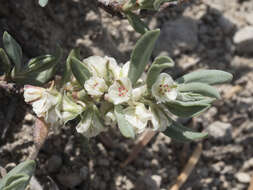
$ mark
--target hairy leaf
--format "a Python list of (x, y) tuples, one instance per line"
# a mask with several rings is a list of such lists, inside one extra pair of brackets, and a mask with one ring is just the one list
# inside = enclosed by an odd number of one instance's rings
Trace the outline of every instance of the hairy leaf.
[(133, 27), (135, 31), (141, 34), (144, 34), (145, 32), (149, 31), (149, 29), (147, 25), (135, 14), (131, 12), (127, 12), (126, 15), (129, 22), (132, 27)]
[(1, 47), (0, 49), (0, 65), (3, 65), (3, 68), (6, 74), (9, 75), (11, 71), (12, 67), (12, 65), (7, 55), (3, 49)]

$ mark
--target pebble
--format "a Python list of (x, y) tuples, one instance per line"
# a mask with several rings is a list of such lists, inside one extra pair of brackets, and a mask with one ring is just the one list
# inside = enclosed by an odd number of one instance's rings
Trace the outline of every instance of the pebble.
[(79, 173), (71, 173), (67, 174), (61, 174), (57, 175), (57, 178), (62, 185), (66, 187), (71, 188), (71, 189), (82, 183), (82, 179), (83, 180)]
[(249, 174), (242, 172), (240, 172), (235, 175), (235, 176), (238, 181), (242, 183), (249, 183), (251, 179)]
[(225, 34), (229, 34), (234, 28), (234, 24), (227, 18), (224, 16), (220, 16), (218, 20), (218, 23), (223, 30)]
[(208, 132), (209, 136), (214, 138), (218, 140), (226, 141), (230, 141), (232, 138), (231, 133), (232, 129), (232, 125), (230, 123), (226, 123), (218, 121), (215, 121), (217, 122), (213, 122), (207, 129), (207, 134)]
[(87, 179), (89, 172), (89, 171), (88, 167), (84, 166), (80, 169), (80, 175), (83, 180)]
[[(141, 176), (138, 178), (134, 189), (137, 190), (157, 190), (161, 189), (159, 188), (159, 184), (157, 184), (157, 181), (156, 181), (151, 177), (153, 176), (148, 175), (144, 175), (142, 176)], [(156, 176), (155, 178), (157, 180), (159, 180)]]
[(246, 21), (250, 24), (253, 25), (253, 13), (252, 12), (245, 15), (245, 17)]
[(252, 53), (253, 51), (253, 26), (247, 26), (237, 31), (234, 36), (233, 40), (234, 42), (237, 46), (237, 51), (241, 53)]
[(50, 173), (56, 172), (61, 168), (62, 164), (62, 162), (63, 162), (61, 157), (57, 155), (52, 155), (47, 162), (47, 168)]
[(101, 166), (109, 166), (110, 164), (108, 160), (103, 158), (101, 158), (98, 160), (98, 164)]

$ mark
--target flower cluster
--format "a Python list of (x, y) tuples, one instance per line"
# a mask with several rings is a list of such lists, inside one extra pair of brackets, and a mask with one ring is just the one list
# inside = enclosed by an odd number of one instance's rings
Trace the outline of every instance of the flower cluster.
[(124, 118), (131, 126), (136, 134), (143, 132), (146, 128), (150, 128), (154, 130), (165, 130), (170, 123), (164, 112), (159, 109), (155, 104), (172, 101), (177, 98), (177, 85), (169, 75), (165, 73), (161, 73), (153, 85), (150, 94), (147, 88), (146, 81), (147, 74), (144, 73), (134, 87), (128, 76), (130, 62), (125, 63), (121, 68), (114, 58), (108, 57), (92, 56), (82, 61), (91, 74), (91, 77), (85, 81), (83, 88), (78, 94), (83, 93), (82, 97), (76, 97), (73, 92), (69, 92), (66, 90), (62, 94), (62, 90), (58, 90), (52, 85), (49, 89), (27, 85), (24, 88), (24, 93), (25, 101), (31, 104), (35, 113), (39, 117), (43, 117), (49, 125), (61, 125), (80, 116), (80, 121), (75, 129), (80, 133), (87, 137), (93, 137), (106, 130), (108, 126), (115, 126), (117, 119), (114, 112), (114, 106), (122, 106)]

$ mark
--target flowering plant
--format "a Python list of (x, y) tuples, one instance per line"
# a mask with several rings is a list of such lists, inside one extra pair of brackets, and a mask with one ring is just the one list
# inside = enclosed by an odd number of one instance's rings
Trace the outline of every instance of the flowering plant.
[[(192, 117), (200, 114), (209, 108), (214, 100), (220, 98), (218, 91), (210, 85), (228, 82), (232, 79), (232, 75), (226, 72), (217, 70), (200, 70), (185, 75), (175, 80), (168, 74), (161, 71), (173, 67), (174, 63), (169, 57), (161, 56), (155, 58), (152, 64), (148, 65), (151, 54), (160, 32), (159, 30), (147, 31), (138, 41), (131, 55), (130, 61), (121, 66), (117, 62), (114, 58), (109, 57), (91, 56), (81, 61), (78, 50), (72, 50), (68, 56), (64, 73), (60, 82), (56, 80), (52, 82), (50, 87), (44, 89), (43, 85), (52, 77), (52, 70), (56, 65), (58, 59), (52, 56), (43, 56), (31, 60), (27, 66), (22, 66), (21, 59), (22, 52), (15, 40), (9, 34), (5, 33), (4, 37), (5, 51), (1, 49), (1, 59), (5, 66), (6, 70), (6, 74), (10, 79), (25, 85), (24, 88), (24, 97), (26, 102), (32, 105), (33, 110), (38, 117), (43, 119), (47, 125), (53, 128), (65, 124), (69, 121), (74, 119), (79, 120), (75, 130), (88, 138), (93, 137), (105, 131), (110, 127), (118, 126), (120, 133), (126, 137), (133, 138), (147, 129), (159, 131), (172, 138), (182, 141), (187, 141), (199, 139), (206, 137), (206, 133), (195, 132), (188, 128), (184, 127), (173, 119), (174, 115), (180, 117)], [(14, 68), (8, 57), (8, 55), (15, 64)], [(29, 75), (22, 75), (23, 72), (31, 74)], [(53, 59), (53, 61), (45, 61), (49, 58)], [(35, 84), (40, 86), (31, 86)]]

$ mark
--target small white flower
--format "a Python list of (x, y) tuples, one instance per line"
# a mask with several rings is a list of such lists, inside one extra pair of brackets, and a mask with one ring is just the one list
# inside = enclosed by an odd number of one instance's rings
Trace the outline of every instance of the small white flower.
[(87, 91), (88, 94), (92, 96), (99, 97), (103, 95), (104, 93), (108, 88), (103, 78), (99, 78), (99, 77), (94, 76), (89, 79), (90, 80), (85, 81), (84, 87)]
[(88, 138), (96, 136), (102, 132), (107, 130), (106, 129), (103, 125), (95, 112), (90, 110), (85, 113), (86, 114), (81, 120), (77, 126), (76, 128), (77, 132), (83, 134), (84, 136)]
[(104, 121), (105, 123), (105, 125), (112, 126), (112, 127), (116, 126), (117, 121), (114, 113), (113, 112), (109, 112), (107, 113), (106, 113)]
[(158, 103), (162, 102), (171, 101), (175, 100), (177, 97), (177, 93), (176, 84), (173, 80), (171, 76), (165, 73), (161, 73), (158, 77), (156, 81), (152, 86), (152, 94), (156, 99), (158, 102)]
[(149, 110), (146, 109), (144, 104), (140, 103), (133, 107), (129, 107), (124, 110), (125, 118), (134, 128), (135, 132), (138, 134), (144, 131), (146, 127), (148, 122), (151, 118), (151, 114)]
[(85, 104), (79, 105), (76, 103), (69, 97), (65, 94), (64, 94), (62, 98), (60, 103), (57, 105), (55, 110), (56, 110), (57, 115), (61, 120), (64, 124), (65, 123), (75, 118), (84, 111), (85, 107), (84, 108)]
[(137, 101), (141, 99), (141, 96), (142, 98), (145, 93), (146, 93), (147, 89), (147, 86), (146, 85), (142, 85), (142, 86), (135, 88), (132, 90), (132, 99), (135, 101)]
[(58, 115), (56, 111), (56, 107), (52, 107), (48, 112), (47, 111), (44, 119), (47, 124), (49, 124), (50, 127), (57, 127), (62, 124), (61, 119)]
[(24, 93), (25, 101), (32, 104), (33, 110), (39, 118), (40, 117), (45, 117), (47, 113), (51, 108), (57, 104), (60, 98), (59, 95), (59, 93), (52, 89), (46, 89), (38, 87), (27, 85), (24, 88)]
[(151, 118), (151, 122), (153, 126), (152, 129), (155, 130), (164, 131), (171, 123), (166, 116), (161, 110), (157, 109), (152, 109), (151, 107), (151, 114), (152, 114)]
[(117, 80), (110, 86), (109, 90), (108, 88), (108, 94), (104, 98), (116, 105), (126, 102), (130, 99), (132, 91), (132, 87), (131, 82), (128, 78), (122, 78)]
[(130, 61), (126, 62), (123, 66), (120, 71), (119, 77), (125, 78), (123, 77), (128, 77), (128, 74), (130, 66)]

